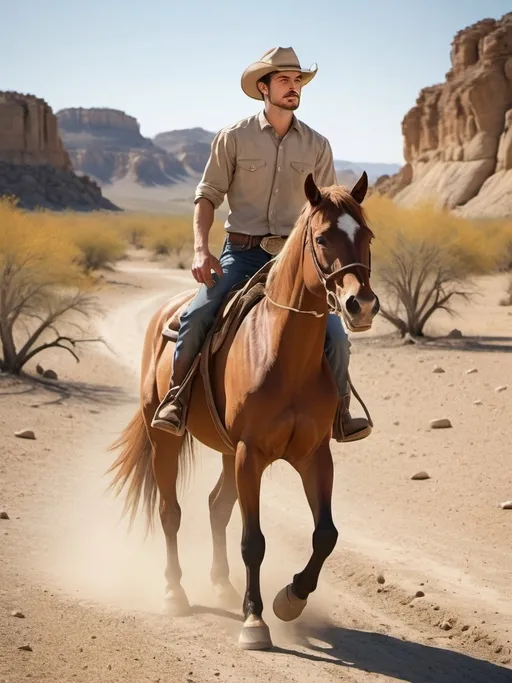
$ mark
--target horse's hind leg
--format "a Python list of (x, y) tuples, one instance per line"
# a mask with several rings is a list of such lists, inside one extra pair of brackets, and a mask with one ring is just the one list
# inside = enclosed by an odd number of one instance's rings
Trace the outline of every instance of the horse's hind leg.
[(216, 485), (210, 494), (209, 499), (210, 519), (213, 543), (213, 561), (210, 576), (219, 604), (226, 609), (240, 607), (241, 599), (229, 580), (229, 569), (226, 544), (226, 531), (237, 496), (235, 477), (235, 456), (223, 454), (223, 470)]
[(176, 489), (180, 452), (185, 436), (178, 437), (155, 429), (150, 428), (150, 436), (153, 446), (153, 470), (160, 496), (159, 513), (166, 541), (167, 561), (165, 573), (166, 582), (166, 592), (164, 604), (165, 611), (172, 616), (181, 616), (190, 613), (190, 606), (186, 595), (181, 585), (182, 572), (179, 561), (177, 542), (177, 536), (181, 520), (181, 509), (178, 502)]
[(320, 572), (325, 561), (332, 552), (337, 542), (338, 534), (332, 518), (331, 503), (333, 483), (333, 462), (328, 442), (324, 442), (319, 449), (304, 461), (294, 464), (301, 477), (306, 495), (314, 517), (315, 529), (313, 535), (313, 552), (307, 565), (303, 571), (294, 576), (293, 583), (288, 585), (278, 593), (274, 601), (273, 607), (275, 615), (285, 621), (291, 621), (299, 616), (306, 605), (309, 594), (316, 589)]

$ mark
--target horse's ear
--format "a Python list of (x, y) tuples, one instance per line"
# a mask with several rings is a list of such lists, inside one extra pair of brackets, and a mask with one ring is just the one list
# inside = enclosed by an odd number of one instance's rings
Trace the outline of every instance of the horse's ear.
[(310, 172), (306, 178), (304, 187), (306, 196), (309, 201), (313, 206), (317, 206), (320, 202), (322, 198), (321, 192), (314, 181), (313, 176)]
[(368, 189), (368, 177), (366, 171), (363, 172), (360, 178), (354, 186), (351, 192), (351, 196), (360, 204), (361, 204), (365, 197)]

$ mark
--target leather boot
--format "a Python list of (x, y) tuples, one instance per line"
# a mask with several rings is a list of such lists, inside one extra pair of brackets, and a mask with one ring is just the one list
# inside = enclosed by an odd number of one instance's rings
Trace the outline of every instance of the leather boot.
[(363, 439), (371, 434), (372, 428), (367, 419), (361, 417), (353, 418), (349, 411), (351, 394), (349, 393), (340, 398), (334, 420), (333, 427), (333, 438), (338, 442), (350, 442)]
[(158, 407), (150, 426), (160, 429), (176, 436), (180, 436), (184, 434), (186, 427), (186, 421), (188, 410), (188, 401), (192, 384), (192, 379), (199, 364), (200, 356), (199, 354), (186, 374), (182, 382), (176, 383), (177, 368), (174, 368), (173, 376), (171, 379), (170, 388)]

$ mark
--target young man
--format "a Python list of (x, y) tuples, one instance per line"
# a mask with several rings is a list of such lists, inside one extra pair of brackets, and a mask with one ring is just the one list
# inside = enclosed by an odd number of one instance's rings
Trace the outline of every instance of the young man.
[[(296, 118), (293, 112), (299, 107), (302, 89), (316, 74), (316, 70), (302, 70), (293, 48), (278, 48), (270, 49), (259, 61), (249, 66), (242, 75), (241, 84), (243, 90), (250, 98), (265, 102), (264, 111), (222, 129), (212, 143), (211, 154), (195, 196), (194, 231), (195, 244), (192, 274), (201, 287), (181, 319), (170, 389), (155, 414), (152, 425), (175, 434), (183, 434), (185, 427), (185, 407), (180, 395), (176, 396), (200, 350), (224, 298), (233, 286), (256, 273), (273, 256), (265, 250), (270, 244), (283, 243), (291, 231), (305, 202), (304, 180), (311, 171), (318, 186), (337, 184), (331, 148), (328, 140)], [(370, 435), (371, 427), (365, 418), (352, 418), (348, 410), (350, 394), (347, 378), (349, 359), (349, 342), (340, 318), (330, 313), (328, 320), (325, 350), (340, 394), (340, 402), (332, 436), (339, 441), (352, 441)], [(226, 225), (226, 241), (219, 260), (209, 251), (208, 236), (216, 211), (227, 194), (230, 210)]]

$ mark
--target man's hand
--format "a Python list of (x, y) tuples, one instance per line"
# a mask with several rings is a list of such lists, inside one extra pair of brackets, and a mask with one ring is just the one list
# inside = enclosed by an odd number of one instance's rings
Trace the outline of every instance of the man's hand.
[(214, 282), (211, 271), (214, 270), (221, 278), (223, 274), (222, 268), (218, 259), (207, 249), (202, 249), (195, 252), (191, 270), (193, 276), (197, 282), (201, 284), (203, 283), (208, 287), (214, 286)]

